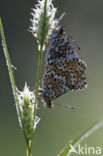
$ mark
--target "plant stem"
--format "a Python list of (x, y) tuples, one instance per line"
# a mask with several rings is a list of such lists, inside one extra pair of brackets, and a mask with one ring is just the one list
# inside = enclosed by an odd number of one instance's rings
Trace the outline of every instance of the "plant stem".
[(2, 40), (2, 44), (3, 48), (6, 61), (9, 73), (11, 84), (12, 88), (15, 101), (16, 102), (17, 110), (20, 116), (20, 118), (22, 118), (21, 109), (20, 111), (18, 96), (16, 86), (14, 77), (13, 73), (12, 66), (9, 54), (6, 42), (4, 31), (1, 18), (0, 19), (0, 31)]
[[(39, 56), (38, 65), (37, 74), (36, 87), (35, 100), (35, 106), (37, 101), (38, 95), (38, 90), (39, 86), (40, 74), (41, 69), (42, 59), (43, 48), (43, 44), (41, 44), (40, 49)], [(34, 111), (34, 118), (36, 113), (36, 108)]]
[(103, 120), (101, 120), (99, 121), (94, 124), (93, 124), (87, 129), (74, 139), (75, 140), (70, 141), (68, 145), (66, 146), (65, 147), (57, 156), (71, 156), (71, 155), (73, 151), (72, 151), (70, 146), (71, 144), (74, 148), (74, 149), (83, 141), (92, 134), (96, 131), (102, 127), (103, 127)]
[(6, 41), (3, 28), (2, 21), (0, 17), (0, 29), (2, 41), (2, 45), (3, 47), (5, 58), (6, 58), (6, 62), (8, 67), (10, 78), (11, 83), (14, 96), (16, 102), (20, 115), (21, 115), (19, 107), (19, 101), (18, 100), (16, 86), (15, 81), (12, 69), (11, 61), (10, 60), (9, 53), (7, 47)]
[[(39, 55), (38, 65), (37, 74), (36, 85), (35, 100), (35, 106), (36, 106), (38, 95), (39, 90), (38, 92), (39, 87), (40, 73), (41, 72), (42, 58), (43, 49), (45, 42), (44, 44), (45, 40), (46, 36), (45, 38), (46, 24), (46, 19), (47, 11), (46, 13), (47, 9), (46, 11), (47, 7), (47, 0), (45, 0), (44, 9), (43, 19), (43, 23), (41, 24), (43, 24), (41, 34), (40, 48)], [(36, 110), (34, 107), (34, 119), (35, 121)]]
[[(4, 32), (1, 17), (0, 19), (0, 31), (2, 40), (2, 44), (4, 52), (4, 53), (6, 60), (7, 65), (9, 73), (11, 83), (14, 97), (16, 104), (17, 109), (20, 116), (21, 121), (22, 123), (22, 118), (21, 109), (20, 111), (18, 96), (16, 86), (14, 77), (13, 73), (12, 66), (9, 54), (7, 46)], [(27, 145), (28, 138), (27, 140), (26, 133), (25, 132), (23, 122), (22, 124), (23, 132), (25, 139)]]
[(32, 148), (32, 141), (30, 140), (26, 146), (26, 152), (27, 156), (32, 156), (31, 150)]

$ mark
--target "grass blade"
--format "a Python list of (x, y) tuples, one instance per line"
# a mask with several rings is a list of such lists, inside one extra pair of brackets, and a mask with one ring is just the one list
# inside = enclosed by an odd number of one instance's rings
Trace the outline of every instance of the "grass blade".
[(70, 142), (69, 143), (69, 144), (64, 147), (64, 149), (56, 156), (70, 156), (72, 153), (70, 145), (71, 145), (75, 148), (84, 140), (97, 130), (101, 128), (103, 125), (103, 120), (100, 121), (92, 125), (80, 135)]

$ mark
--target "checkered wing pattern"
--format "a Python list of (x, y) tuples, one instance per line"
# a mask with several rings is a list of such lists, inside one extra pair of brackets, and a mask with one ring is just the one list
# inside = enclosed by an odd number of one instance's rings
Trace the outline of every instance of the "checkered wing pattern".
[(87, 86), (86, 79), (84, 72), (86, 65), (83, 61), (80, 60), (76, 62), (74, 61), (70, 61), (69, 63), (59, 64), (56, 66), (54, 65), (50, 66), (48, 65), (44, 74), (43, 79), (43, 96), (49, 100), (54, 99), (55, 99), (65, 93), (70, 90), (79, 90), (85, 88)]
[(47, 52), (46, 63), (50, 65), (55, 64), (67, 62), (72, 61), (70, 60), (74, 59), (78, 60), (79, 58), (76, 51), (73, 49), (69, 39), (68, 39), (67, 34), (64, 29), (62, 33), (61, 32), (61, 27), (57, 30), (59, 31), (54, 32), (50, 39), (50, 44)]
[(66, 32), (62, 26), (55, 30), (54, 32), (51, 36), (50, 40), (50, 44), (47, 52), (46, 61), (46, 65), (45, 72), (43, 76), (43, 80), (42, 82), (43, 86), (43, 90), (42, 94), (44, 101), (45, 102), (47, 106), (51, 108), (52, 106), (51, 101), (62, 95), (70, 90), (80, 90), (86, 87), (87, 85), (85, 73), (84, 73), (86, 68), (86, 64), (84, 61), (80, 60), (75, 50), (73, 49), (71, 44), (69, 40)]

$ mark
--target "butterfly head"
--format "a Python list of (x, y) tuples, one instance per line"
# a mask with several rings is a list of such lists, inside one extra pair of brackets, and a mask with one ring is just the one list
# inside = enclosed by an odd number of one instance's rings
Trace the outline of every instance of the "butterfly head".
[(44, 99), (43, 98), (44, 105), (48, 108), (53, 108), (53, 104), (52, 101)]
[(59, 26), (57, 30), (58, 34), (62, 34), (61, 35), (65, 33), (65, 29), (63, 28), (65, 28), (64, 24), (63, 26)]

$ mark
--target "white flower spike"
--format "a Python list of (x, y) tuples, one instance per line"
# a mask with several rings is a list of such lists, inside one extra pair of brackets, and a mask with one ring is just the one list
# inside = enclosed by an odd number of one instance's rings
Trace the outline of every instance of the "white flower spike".
[(38, 0), (38, 4), (34, 7), (36, 8), (31, 10), (34, 12), (31, 13), (33, 17), (33, 19), (31, 19), (32, 25), (30, 28), (31, 32), (33, 33), (34, 37), (36, 37), (39, 42), (43, 42), (43, 43), (47, 41), (48, 38), (51, 33), (52, 29), (54, 29), (58, 23), (58, 21), (55, 17), (55, 16), (57, 9), (55, 8), (54, 7), (52, 3), (52, 0)]
[(20, 126), (25, 129), (26, 135), (28, 139), (31, 139), (34, 131), (40, 119), (40, 117), (39, 119), (36, 115), (35, 117), (35, 121), (34, 118), (34, 110), (38, 108), (34, 105), (35, 101), (34, 91), (30, 91), (28, 85), (27, 87), (27, 83), (25, 83), (24, 90), (22, 92), (18, 90), (17, 91), (18, 95), (19, 105), (21, 113), (21, 119), (18, 112), (19, 123), (20, 121)]
[(18, 94), (18, 98), (20, 106), (22, 106), (24, 102), (24, 99), (27, 98), (28, 98), (30, 103), (29, 104), (30, 107), (34, 107), (33, 104), (35, 100), (34, 93), (34, 91), (30, 91), (28, 85), (27, 87), (27, 83), (25, 83), (24, 90), (22, 92), (17, 89)]

